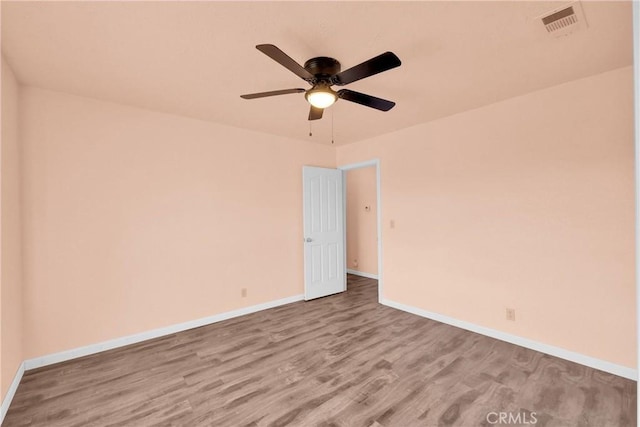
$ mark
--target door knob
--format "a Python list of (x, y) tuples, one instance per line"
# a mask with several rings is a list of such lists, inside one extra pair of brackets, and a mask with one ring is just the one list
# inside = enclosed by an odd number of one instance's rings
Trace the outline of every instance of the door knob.
[(312, 242), (312, 238), (306, 238), (305, 241), (308, 242)]

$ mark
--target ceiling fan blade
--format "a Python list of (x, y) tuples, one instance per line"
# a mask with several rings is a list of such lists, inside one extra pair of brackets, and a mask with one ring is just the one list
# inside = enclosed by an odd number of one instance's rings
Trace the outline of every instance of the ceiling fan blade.
[(308, 120), (317, 120), (322, 118), (324, 109), (319, 108), (312, 106), (311, 105)]
[(306, 81), (310, 81), (314, 79), (314, 76), (294, 60), (273, 44), (262, 44), (256, 46), (257, 49), (297, 75)]
[(360, 64), (339, 73), (333, 76), (332, 80), (334, 84), (342, 86), (373, 75), (383, 72), (401, 65), (400, 59), (392, 52), (386, 52)]
[(241, 95), (241, 98), (246, 99), (253, 99), (274, 96), (288, 94), (305, 92), (305, 89), (299, 88), (294, 89), (289, 89), (272, 91), (266, 92), (256, 93)]
[(339, 98), (356, 103), (369, 107), (383, 111), (387, 111), (395, 106), (395, 102), (390, 101), (354, 91), (346, 89), (342, 89), (337, 92)]

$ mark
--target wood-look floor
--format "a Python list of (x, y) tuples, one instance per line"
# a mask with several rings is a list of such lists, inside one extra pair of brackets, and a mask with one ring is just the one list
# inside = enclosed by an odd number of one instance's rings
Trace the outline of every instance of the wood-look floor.
[(636, 383), (632, 381), (426, 319), (377, 304), (377, 286), (373, 280), (350, 276), (347, 293), (308, 302), (299, 302), (115, 350), (26, 372), (2, 426), (394, 426), (489, 426), (497, 417), (488, 413), (511, 412), (512, 416), (520, 415), (520, 426), (537, 419), (536, 426), (636, 426)]

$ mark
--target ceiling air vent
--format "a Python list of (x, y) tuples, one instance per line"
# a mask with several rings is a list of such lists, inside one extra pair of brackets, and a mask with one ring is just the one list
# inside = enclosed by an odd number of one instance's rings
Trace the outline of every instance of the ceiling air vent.
[(576, 1), (550, 11), (539, 17), (541, 23), (547, 34), (556, 37), (566, 36), (578, 30), (586, 28), (586, 23), (580, 2)]

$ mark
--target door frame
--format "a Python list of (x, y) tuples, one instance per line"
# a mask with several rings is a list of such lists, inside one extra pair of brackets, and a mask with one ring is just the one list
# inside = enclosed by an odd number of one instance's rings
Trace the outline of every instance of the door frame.
[(382, 229), (381, 214), (382, 210), (380, 161), (377, 157), (370, 160), (336, 167), (342, 171), (343, 181), (343, 217), (344, 225), (343, 229), (344, 249), (344, 256), (345, 274), (346, 276), (347, 256), (347, 245), (346, 241), (347, 223), (346, 213), (347, 199), (347, 171), (357, 169), (368, 167), (376, 167), (376, 195), (377, 253), (378, 264), (377, 268), (378, 284), (378, 302), (382, 301), (383, 281), (383, 263), (382, 240)]

